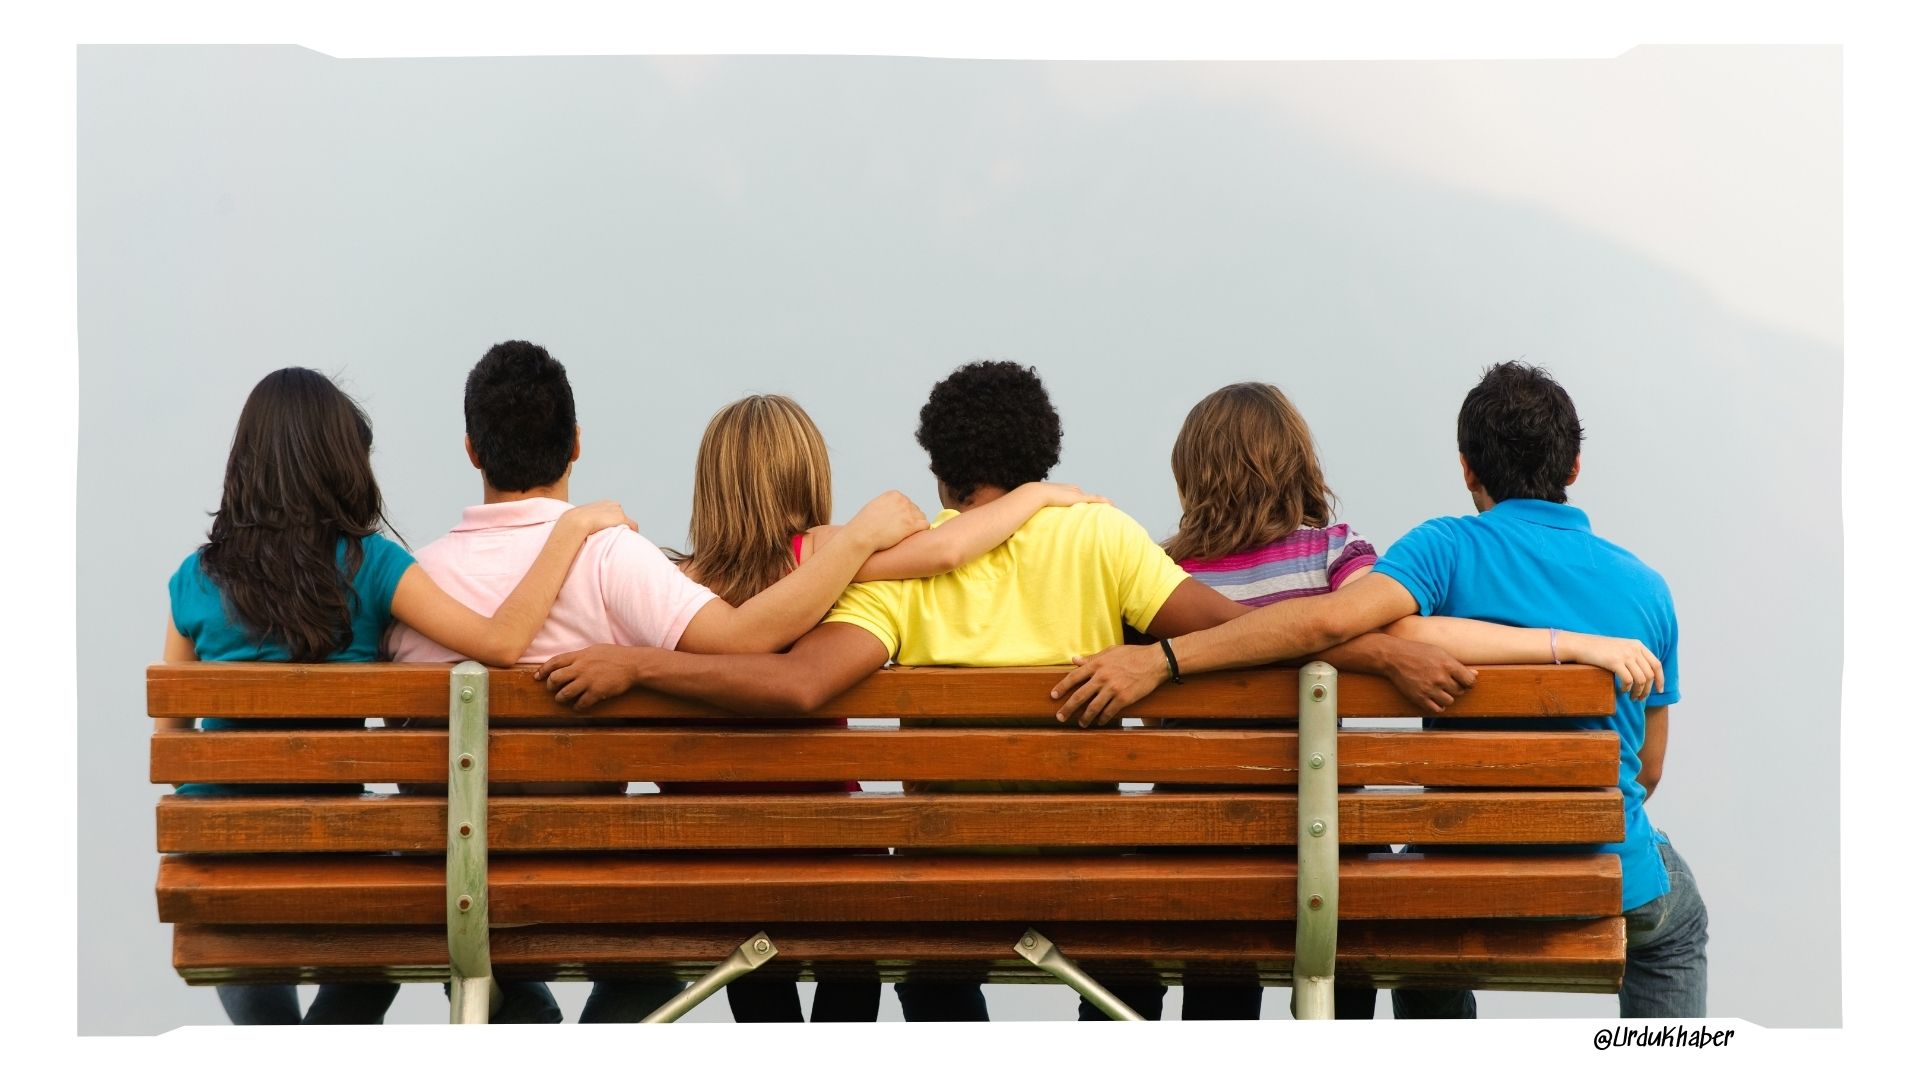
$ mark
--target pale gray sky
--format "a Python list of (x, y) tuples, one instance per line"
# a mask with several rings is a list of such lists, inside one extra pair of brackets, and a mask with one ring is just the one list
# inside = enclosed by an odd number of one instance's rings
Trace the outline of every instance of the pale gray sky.
[[(447, 529), (479, 487), (461, 451), (460, 381), (488, 344), (514, 336), (546, 343), (573, 373), (585, 435), (576, 494), (619, 498), (658, 543), (684, 538), (696, 438), (713, 409), (748, 391), (794, 393), (832, 444), (841, 514), (888, 486), (935, 505), (912, 422), (930, 384), (964, 360), (1002, 356), (1037, 365), (1061, 406), (1067, 449), (1057, 476), (1107, 494), (1159, 536), (1174, 523), (1170, 441), (1190, 404), (1222, 383), (1256, 377), (1281, 384), (1313, 424), (1345, 520), (1384, 546), (1426, 516), (1469, 512), (1451, 445), (1457, 402), (1487, 363), (1520, 356), (1553, 369), (1576, 398), (1590, 438), (1575, 502), (1668, 577), (1680, 609), (1684, 674), (1666, 777), (1649, 811), (1696, 869), (1713, 921), (1711, 1012), (1785, 1026), (1839, 1023), (1838, 924), (1805, 917), (1837, 900), (1838, 705), (1812, 680), (1759, 686), (1751, 672), (1839, 668), (1839, 50), (1660, 47), (1610, 61), (1248, 64), (1103, 64), (848, 58), (335, 60), (297, 48), (94, 48), (79, 57), (80, 637), (92, 673), (80, 689), (80, 1012), (82, 1032), (149, 1032), (222, 1018), (211, 992), (181, 985), (154, 913), (152, 819), (141, 669), (158, 655), (168, 575), (203, 536), (240, 402), (268, 369), (299, 363), (334, 373), (370, 410), (382, 483), (400, 530), (418, 544)], [(1481, 1015), (1613, 1015), (1609, 997), (1484, 994)], [(1066, 1018), (1074, 999), (1064, 988), (995, 988), (997, 1015)], [(395, 1020), (443, 1021), (437, 988), (403, 991)], [(584, 990), (561, 988), (570, 1016)]]

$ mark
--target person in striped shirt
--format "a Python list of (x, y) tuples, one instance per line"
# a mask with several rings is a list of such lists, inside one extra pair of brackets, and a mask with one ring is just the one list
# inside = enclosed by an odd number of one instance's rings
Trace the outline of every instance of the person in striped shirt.
[[(1351, 526), (1334, 520), (1334, 496), (1323, 475), (1309, 427), (1289, 399), (1272, 384), (1248, 382), (1222, 387), (1192, 407), (1174, 443), (1171, 462), (1183, 513), (1176, 531), (1164, 544), (1167, 554), (1197, 580), (1252, 608), (1333, 592), (1369, 575), (1378, 557), (1374, 547)], [(1439, 646), (1464, 663), (1559, 661), (1562, 657), (1622, 671), (1636, 658), (1653, 659), (1641, 642), (1588, 635), (1560, 634), (1560, 655), (1549, 656), (1547, 639), (1537, 631), (1455, 618), (1416, 619), (1394, 630)], [(1262, 988), (1251, 982), (1237, 985), (1203, 983), (1186, 986), (1182, 1019), (1258, 1019)], [(1373, 1016), (1375, 990), (1367, 985), (1336, 988), (1335, 1018), (1365, 1019)], [(1095, 1010), (1082, 1006), (1082, 1019), (1103, 1018)]]

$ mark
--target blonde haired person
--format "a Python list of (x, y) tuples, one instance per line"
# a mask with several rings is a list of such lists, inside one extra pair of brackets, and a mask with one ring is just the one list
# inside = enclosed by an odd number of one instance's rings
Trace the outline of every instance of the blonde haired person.
[[(791, 397), (756, 394), (722, 407), (709, 422), (697, 454), (688, 553), (671, 553), (687, 576), (737, 606), (782, 579), (828, 542), (841, 527), (829, 523), (833, 503), (830, 460), (824, 438), (808, 414)], [(1070, 485), (1035, 482), (1018, 486), (1004, 498), (934, 529), (920, 532), (870, 556), (854, 577), (858, 582), (900, 580), (941, 575), (1003, 544), (1041, 508), (1105, 501)], [(729, 984), (727, 994), (735, 1022), (798, 1022), (803, 1018), (795, 982), (748, 978)], [(878, 979), (818, 979), (810, 1018), (815, 1022), (876, 1020), (881, 989)], [(716, 792), (792, 793), (859, 791), (857, 781), (818, 783), (661, 783), (663, 793)], [(843, 726), (847, 721), (788, 721)]]

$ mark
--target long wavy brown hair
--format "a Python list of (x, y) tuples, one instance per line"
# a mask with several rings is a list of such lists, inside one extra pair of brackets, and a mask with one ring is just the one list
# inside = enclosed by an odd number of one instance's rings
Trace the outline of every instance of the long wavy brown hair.
[(697, 457), (688, 553), (670, 552), (686, 574), (736, 606), (774, 583), (793, 568), (792, 537), (829, 522), (832, 509), (831, 468), (825, 441), (810, 416), (792, 399), (782, 395), (754, 395), (725, 406), (714, 415), (702, 437)]
[(1202, 399), (1189, 413), (1174, 443), (1171, 461), (1183, 513), (1177, 531), (1163, 545), (1174, 560), (1215, 558), (1257, 548), (1280, 540), (1302, 526), (1324, 527), (1330, 522), (1334, 497), (1323, 477), (1310, 430), (1299, 412), (1279, 389), (1271, 384), (1246, 382), (1226, 386)]
[[(388, 525), (370, 459), (372, 432), (364, 411), (326, 376), (310, 369), (289, 367), (269, 374), (251, 391), (240, 416), (226, 468), (221, 502), (201, 551), (201, 567), (219, 589), (232, 617), (260, 640), (281, 644), (296, 663), (321, 661), (350, 644), (355, 598), (350, 584), (363, 559), (362, 540)], [(336, 554), (344, 538), (344, 556)]]

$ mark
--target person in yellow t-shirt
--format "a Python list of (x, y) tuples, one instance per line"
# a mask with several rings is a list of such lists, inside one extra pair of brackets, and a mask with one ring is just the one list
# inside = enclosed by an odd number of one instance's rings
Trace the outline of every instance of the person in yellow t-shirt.
[[(914, 580), (853, 585), (819, 625), (782, 654), (707, 656), (657, 649), (603, 645), (554, 657), (537, 672), (561, 701), (584, 708), (637, 685), (755, 715), (786, 715), (813, 711), (887, 663), (970, 666), (1058, 665), (1121, 643), (1125, 625), (1157, 638), (1195, 632), (1244, 614), (1247, 609), (1181, 571), (1138, 523), (1108, 504), (1042, 509), (1000, 546), (944, 575)], [(981, 361), (963, 366), (935, 385), (921, 413), (916, 438), (928, 453), (944, 510), (935, 525), (990, 503), (1023, 483), (1045, 479), (1060, 457), (1060, 420), (1034, 370), (1008, 361)], [(1375, 633), (1319, 654), (1342, 668), (1388, 674), (1413, 701), (1464, 692), (1473, 674), (1442, 650)], [(896, 986), (907, 1020), (987, 1020), (980, 984), (907, 981)], [(1034, 712), (1051, 720), (1058, 704), (1042, 697)]]

